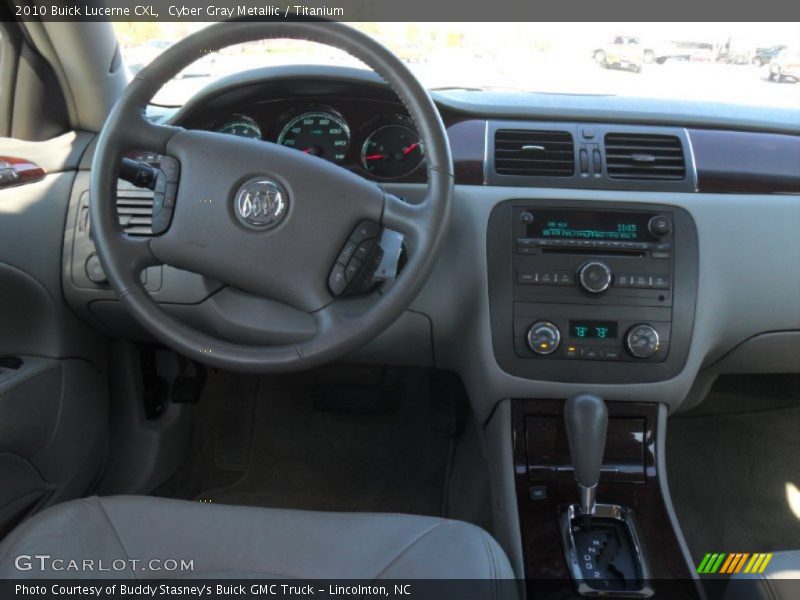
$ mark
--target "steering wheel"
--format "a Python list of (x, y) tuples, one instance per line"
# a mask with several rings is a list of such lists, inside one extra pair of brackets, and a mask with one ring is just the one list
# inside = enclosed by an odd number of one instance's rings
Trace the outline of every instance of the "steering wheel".
[[(93, 161), (90, 189), (93, 239), (110, 284), (131, 315), (157, 339), (187, 357), (216, 367), (245, 372), (279, 372), (316, 366), (350, 352), (383, 331), (408, 307), (430, 274), (445, 233), (453, 192), (453, 168), (445, 128), (429, 94), (399, 59), (371, 38), (339, 22), (282, 22), (231, 22), (215, 24), (173, 45), (136, 76), (112, 110), (99, 137)], [(277, 38), (305, 40), (340, 48), (366, 64), (389, 84), (415, 121), (425, 152), (427, 191), (424, 201), (413, 205), (384, 191), (380, 186), (325, 160), (274, 143), (156, 124), (145, 118), (145, 108), (160, 87), (201, 56), (238, 43)], [(165, 264), (207, 276), (237, 289), (290, 306), (312, 316), (316, 331), (300, 341), (278, 345), (251, 345), (211, 336), (172, 317), (154, 302), (139, 280), (143, 268)], [(154, 199), (154, 230), (161, 232), (153, 237), (130, 237), (121, 230), (116, 209), (116, 185), (121, 158), (130, 150), (151, 150), (163, 156)], [(403, 234), (407, 261), (397, 278), (356, 299), (342, 293), (354, 271), (349, 260), (354, 251), (374, 263), (377, 238), (383, 227)], [(362, 264), (358, 277), (369, 277), (369, 270)], [(366, 240), (366, 251), (358, 250)]]

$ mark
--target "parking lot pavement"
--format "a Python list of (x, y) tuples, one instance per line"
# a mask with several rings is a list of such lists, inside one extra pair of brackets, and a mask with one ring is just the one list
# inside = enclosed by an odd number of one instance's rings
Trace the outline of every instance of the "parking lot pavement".
[(589, 60), (551, 62), (537, 61), (523, 65), (518, 62), (502, 66), (474, 61), (460, 65), (442, 60), (421, 65), (412, 65), (414, 69), (429, 86), (491, 86), (549, 93), (599, 94), (681, 99), (794, 108), (800, 109), (800, 84), (772, 82), (768, 80), (768, 67), (761, 68), (751, 65), (731, 65), (712, 63), (671, 62), (645, 65), (641, 73), (605, 68)]
[[(640, 73), (604, 68), (583, 55), (570, 57), (541, 55), (527, 61), (506, 60), (501, 57), (475, 56), (456, 51), (442, 53), (408, 64), (427, 87), (472, 87), (522, 90), (549, 93), (617, 95), (706, 101), (800, 109), (800, 84), (768, 81), (768, 66), (760, 68), (752, 65), (730, 65), (713, 63), (671, 62), (645, 65)], [(213, 79), (246, 69), (292, 63), (349, 65), (360, 66), (357, 61), (325, 53), (312, 56), (263, 53), (252, 55), (220, 55), (205, 63), (206, 76), (175, 81), (165, 95), (171, 102), (180, 103)]]

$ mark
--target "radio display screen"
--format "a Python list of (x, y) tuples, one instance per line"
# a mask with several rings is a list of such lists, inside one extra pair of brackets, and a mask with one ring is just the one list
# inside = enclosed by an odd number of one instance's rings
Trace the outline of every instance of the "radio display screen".
[(526, 225), (528, 237), (539, 238), (577, 239), (619, 241), (645, 241), (651, 238), (646, 227), (651, 215), (644, 213), (600, 212), (577, 210), (565, 210), (559, 211), (543, 210), (533, 211), (534, 221)]
[(570, 338), (587, 339), (616, 339), (617, 335), (617, 323), (610, 321), (584, 321), (570, 320), (569, 324)]

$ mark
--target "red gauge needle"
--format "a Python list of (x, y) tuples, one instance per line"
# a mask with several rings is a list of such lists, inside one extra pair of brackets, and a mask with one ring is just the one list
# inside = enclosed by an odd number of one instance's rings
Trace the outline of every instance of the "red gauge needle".
[(406, 155), (410, 153), (414, 150), (419, 146), (419, 143), (415, 143), (410, 145), (402, 151), (404, 155)]
[(368, 155), (364, 157), (365, 159), (370, 161), (373, 160), (381, 160), (385, 157), (384, 156), (383, 154), (371, 154), (373, 155)]
[(311, 153), (312, 149), (313, 148), (308, 148), (304, 150), (303, 151), (303, 152), (309, 154), (307, 153)]

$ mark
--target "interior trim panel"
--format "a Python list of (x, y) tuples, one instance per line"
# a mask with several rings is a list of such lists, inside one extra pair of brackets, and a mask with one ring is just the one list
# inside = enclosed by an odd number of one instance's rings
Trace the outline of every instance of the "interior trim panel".
[[(697, 233), (689, 212), (676, 207), (634, 203), (515, 199), (496, 204), (490, 216), (487, 233), (488, 284), (493, 346), (497, 363), (508, 373), (532, 379), (592, 383), (637, 383), (668, 379), (679, 373), (687, 358), (694, 318), (697, 283)], [(558, 336), (554, 348), (531, 349), (525, 336), (535, 322), (549, 323)], [(596, 266), (608, 270), (607, 288), (598, 294), (585, 290), (577, 271)], [(652, 355), (639, 357), (639, 349), (624, 347), (640, 326), (657, 329)], [(673, 222), (670, 233), (657, 237), (648, 232), (646, 222), (659, 217)], [(567, 220), (576, 219), (579, 229), (548, 228), (548, 223), (526, 225), (521, 219), (541, 220), (564, 219), (557, 225), (568, 226)], [(541, 232), (574, 237), (524, 238), (526, 228)], [(531, 241), (548, 245), (534, 247), (519, 244)], [(617, 239), (648, 240), (624, 242)]]

